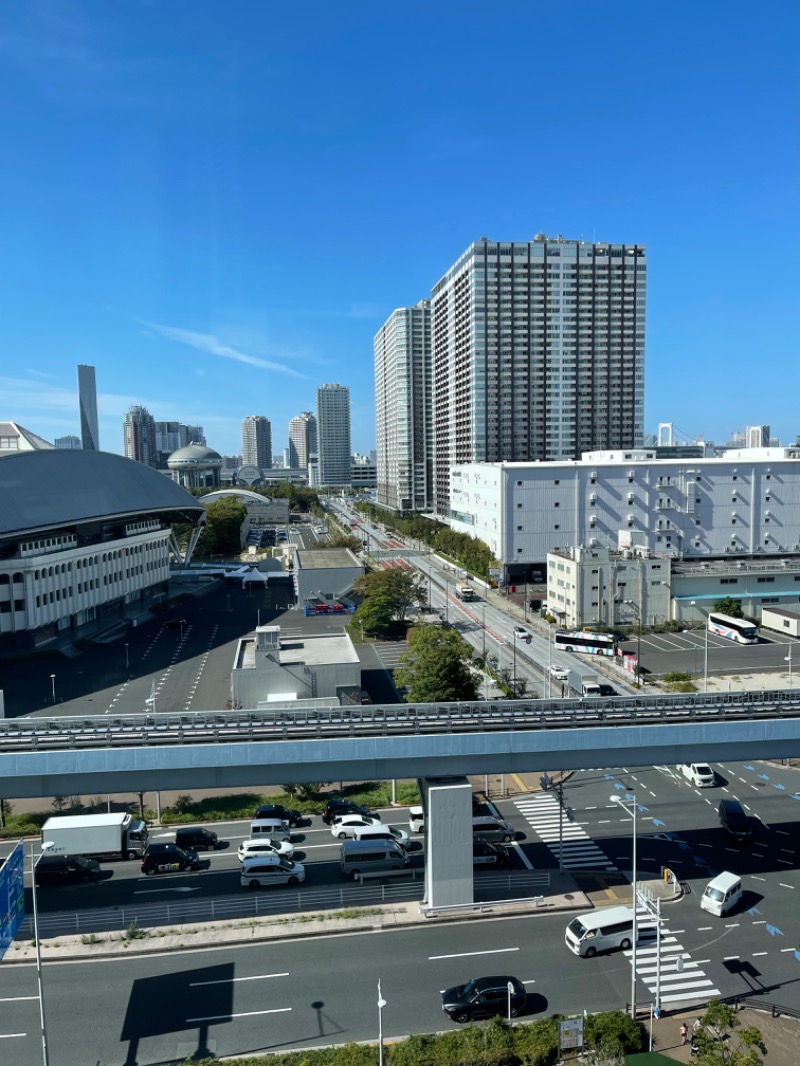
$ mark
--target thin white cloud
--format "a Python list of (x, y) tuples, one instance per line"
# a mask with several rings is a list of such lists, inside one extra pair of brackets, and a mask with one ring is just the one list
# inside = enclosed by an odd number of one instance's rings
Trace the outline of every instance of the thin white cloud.
[(308, 380), (308, 376), (282, 364), (245, 353), (222, 343), (216, 335), (196, 332), (143, 321), (142, 324), (154, 330), (166, 338), (210, 354), (262, 369), (274, 371), (291, 377)]

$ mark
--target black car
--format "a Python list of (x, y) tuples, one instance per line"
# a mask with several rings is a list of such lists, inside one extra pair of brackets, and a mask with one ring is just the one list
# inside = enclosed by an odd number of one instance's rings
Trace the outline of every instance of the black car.
[(207, 851), (216, 850), (220, 844), (216, 833), (203, 827), (182, 827), (177, 829), (175, 843), (183, 850)]
[(722, 799), (718, 808), (718, 814), (721, 825), (730, 837), (740, 843), (748, 842), (751, 838), (752, 834), (749, 820), (741, 803), (735, 799)]
[(602, 683), (599, 686), (600, 691), (600, 695), (606, 697), (611, 697), (616, 696), (619, 694), (615, 688), (611, 685)]
[(172, 843), (150, 843), (147, 848), (141, 864), (141, 872), (147, 875), (164, 872), (177, 872), (189, 869), (197, 869), (201, 863), (197, 854), (192, 848), (183, 849)]
[(473, 979), (466, 984), (449, 988), (442, 993), (442, 1009), (453, 1020), (460, 1023), (467, 1022), (474, 1018), (499, 1016), (504, 1017), (517, 1017), (525, 1008), (527, 1001), (527, 994), (523, 985), (517, 978), (509, 976), (492, 976)]
[(358, 814), (366, 816), (372, 816), (371, 810), (367, 807), (345, 799), (331, 799), (327, 804), (322, 813), (322, 820), (326, 825), (330, 825), (336, 817), (343, 815), (354, 814)]
[(45, 854), (36, 862), (36, 885), (50, 885), (67, 884), (91, 881), (97, 882), (102, 875), (100, 864), (94, 859), (80, 855), (68, 854)]
[(508, 866), (511, 860), (508, 851), (504, 848), (484, 839), (473, 838), (473, 866)]
[(291, 829), (300, 826), (303, 821), (303, 815), (297, 810), (289, 809), (282, 805), (278, 804), (267, 804), (260, 805), (252, 816), (253, 820), (258, 819), (278, 819), (287, 824)]

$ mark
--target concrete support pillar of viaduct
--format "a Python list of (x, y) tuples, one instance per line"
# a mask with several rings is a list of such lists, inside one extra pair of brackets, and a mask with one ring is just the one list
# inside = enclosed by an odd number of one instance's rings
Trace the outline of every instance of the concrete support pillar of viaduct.
[(426, 901), (430, 908), (466, 905), (474, 902), (472, 839), (472, 789), (465, 776), (430, 779), (420, 779), (419, 784), (425, 820)]

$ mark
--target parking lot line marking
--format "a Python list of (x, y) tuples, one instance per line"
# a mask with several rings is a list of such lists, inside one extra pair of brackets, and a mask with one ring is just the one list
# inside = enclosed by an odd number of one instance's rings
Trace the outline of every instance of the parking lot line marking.
[(519, 951), (520, 947), (512, 947), (500, 949), (491, 949), (484, 951), (473, 952), (435, 956), (430, 956), (429, 961), (478, 956), (501, 953), (507, 953)]
[(246, 977), (229, 978), (225, 979), (190, 983), (189, 987), (198, 987), (233, 983), (238, 982), (259, 980), (280, 977), (289, 976), (289, 972), (250, 976)]
[(257, 1016), (269, 1014), (291, 1012), (293, 1008), (287, 1007), (261, 1011), (222, 1014), (220, 1015), (186, 1019), (186, 1024), (190, 1024), (219, 1021), (227, 1021), (235, 1018)]
[(795, 886), (783, 883), (779, 883), (780, 888), (781, 887), (785, 887), (790, 889), (794, 889)]

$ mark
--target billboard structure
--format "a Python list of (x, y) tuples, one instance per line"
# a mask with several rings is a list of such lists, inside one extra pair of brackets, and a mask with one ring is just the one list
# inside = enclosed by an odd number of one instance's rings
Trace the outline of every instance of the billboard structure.
[(0, 961), (11, 944), (24, 917), (23, 849), (21, 840), (0, 867)]

